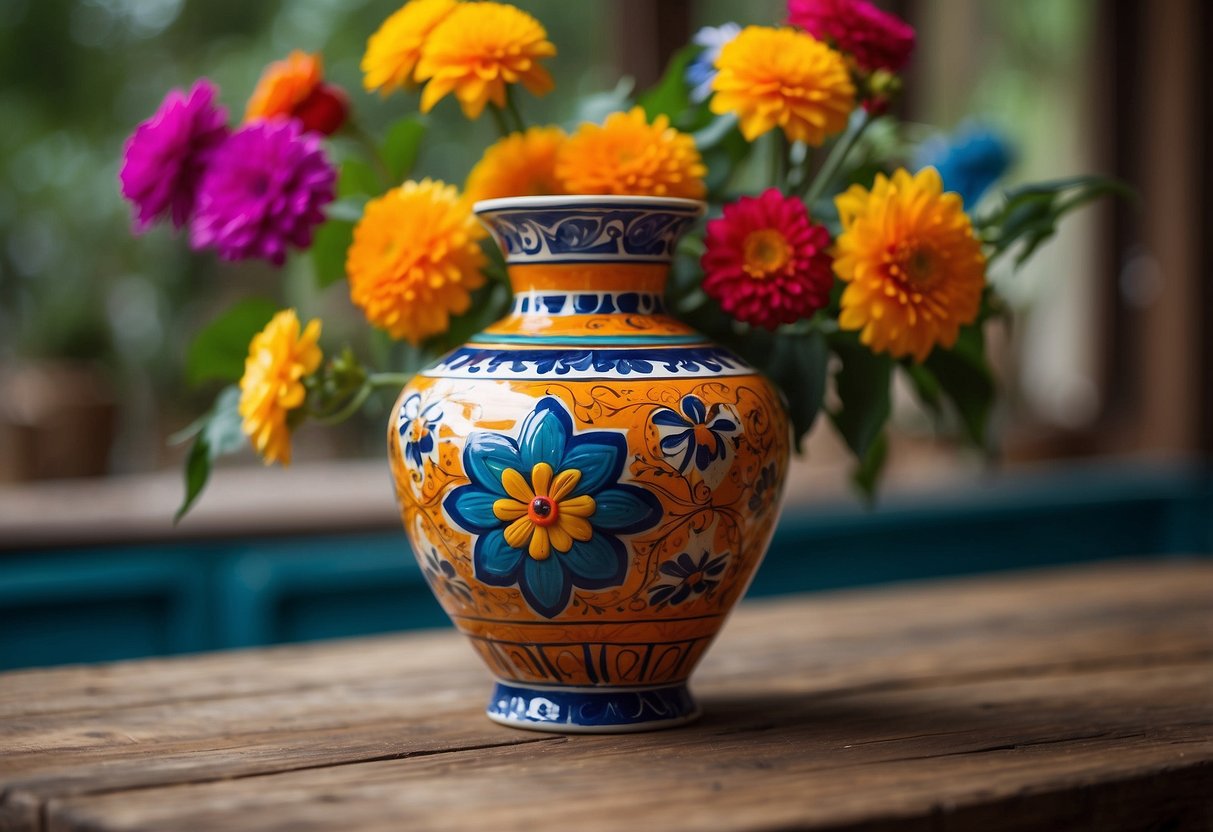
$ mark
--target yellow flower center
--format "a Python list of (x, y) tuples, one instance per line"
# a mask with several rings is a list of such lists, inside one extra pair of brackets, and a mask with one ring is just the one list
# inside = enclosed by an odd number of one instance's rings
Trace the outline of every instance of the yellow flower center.
[(511, 468), (503, 470), (502, 485), (509, 496), (494, 501), (493, 512), (498, 519), (508, 523), (504, 531), (505, 541), (513, 548), (526, 548), (529, 556), (536, 560), (544, 560), (550, 557), (552, 549), (562, 553), (568, 552), (574, 541), (587, 541), (592, 537), (593, 529), (588, 519), (596, 509), (596, 502), (588, 495), (570, 497), (582, 477), (579, 469), (567, 469), (556, 475), (549, 463), (541, 462), (533, 466), (528, 480), (521, 472)]
[(792, 258), (792, 251), (785, 237), (775, 229), (762, 229), (750, 233), (743, 242), (744, 270), (751, 278), (763, 279), (784, 269)]
[(912, 284), (917, 289), (927, 288), (936, 281), (938, 273), (930, 250), (911, 241), (903, 241), (891, 247), (885, 258), (890, 276), (897, 280)]

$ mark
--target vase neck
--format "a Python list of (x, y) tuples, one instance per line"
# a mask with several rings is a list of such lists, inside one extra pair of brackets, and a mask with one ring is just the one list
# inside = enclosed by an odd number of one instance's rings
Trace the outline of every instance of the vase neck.
[(516, 315), (633, 314), (659, 314), (665, 312), (664, 293), (669, 267), (664, 264), (614, 264), (588, 263), (580, 264), (511, 265), (508, 270), (514, 297), (512, 312)]

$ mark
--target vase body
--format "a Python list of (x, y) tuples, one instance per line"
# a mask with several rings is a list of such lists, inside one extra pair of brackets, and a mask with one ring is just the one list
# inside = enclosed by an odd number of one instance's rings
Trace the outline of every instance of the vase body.
[(491, 719), (514, 726), (559, 731), (623, 731), (672, 726), (698, 715), (686, 680), (751, 580), (775, 528), (789, 452), (788, 423), (773, 386), (742, 361), (666, 314), (662, 293), (673, 246), (703, 211), (700, 202), (640, 197), (533, 197), (481, 202), (475, 209), (506, 254), (514, 296), (512, 313), (419, 374), (400, 394), (389, 423), (389, 458), (405, 529), (424, 573), (440, 603), (498, 680), (487, 710)]

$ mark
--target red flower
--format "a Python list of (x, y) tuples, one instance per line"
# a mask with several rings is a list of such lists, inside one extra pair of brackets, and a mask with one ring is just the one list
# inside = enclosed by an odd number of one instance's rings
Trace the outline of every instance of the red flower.
[(851, 55), (858, 67), (866, 73), (881, 69), (898, 73), (908, 62), (915, 44), (915, 31), (911, 26), (896, 16), (880, 9), (865, 0), (788, 0), (789, 22), (819, 39), (832, 41), (840, 50)]
[(830, 241), (828, 232), (823, 226), (812, 224), (802, 201), (794, 197), (786, 197), (772, 187), (758, 197), (744, 197), (723, 207), (723, 217), (708, 223), (702, 266), (706, 275), (702, 286), (706, 293), (718, 301), (726, 312), (739, 320), (769, 329), (807, 317), (828, 303), (833, 277), (828, 249)]

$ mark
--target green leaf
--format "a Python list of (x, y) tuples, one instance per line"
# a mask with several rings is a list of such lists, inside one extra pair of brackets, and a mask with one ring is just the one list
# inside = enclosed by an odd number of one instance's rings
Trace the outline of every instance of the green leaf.
[(796, 451), (801, 451), (803, 440), (814, 424), (823, 400), (826, 386), (829, 352), (825, 337), (820, 331), (812, 330), (807, 333), (788, 334), (780, 333), (775, 336), (768, 372), (771, 378), (783, 393), (793, 429)]
[(239, 411), (240, 390), (235, 384), (222, 390), (209, 413), (191, 427), (201, 423), (201, 428), (197, 433), (187, 458), (185, 469), (185, 494), (181, 505), (174, 516), (174, 523), (178, 522), (185, 516), (201, 494), (207, 483), (215, 460), (222, 455), (233, 453), (245, 446)]
[(930, 371), (920, 364), (909, 360), (901, 365), (910, 381), (920, 402), (937, 416), (941, 414), (943, 406), (942, 391), (938, 381)]
[(389, 129), (382, 148), (382, 155), (385, 163), (394, 182), (399, 183), (405, 180), (411, 172), (416, 162), (427, 129), (425, 123), (418, 117), (410, 117), (399, 120)]
[(835, 376), (835, 386), (840, 402), (839, 408), (830, 414), (835, 427), (859, 460), (865, 460), (873, 444), (879, 437), (891, 413), (890, 387), (893, 362), (888, 356), (874, 354), (850, 333), (840, 333), (832, 339), (832, 349), (841, 361), (841, 366)]
[(196, 385), (209, 380), (236, 381), (242, 374), (251, 338), (264, 327), (278, 310), (277, 305), (265, 299), (248, 299), (235, 304), (198, 333), (188, 351), (186, 358), (186, 376), (189, 383)]
[(341, 163), (337, 186), (337, 196), (341, 199), (358, 196), (376, 196), (384, 189), (372, 165), (359, 159), (351, 158)]
[(878, 485), (888, 456), (888, 444), (887, 433), (882, 431), (870, 445), (866, 454), (860, 459), (859, 463), (852, 473), (852, 481), (869, 503), (874, 503)]
[(353, 239), (354, 222), (335, 219), (328, 219), (315, 233), (311, 249), (311, 255), (317, 287), (322, 289), (346, 278), (346, 256)]
[(979, 447), (986, 448), (988, 424), (996, 393), (994, 381), (986, 359), (982, 331), (978, 326), (972, 325), (962, 329), (956, 344), (950, 349), (935, 348), (922, 365), (937, 381), (940, 388), (956, 408), (968, 438)]
[(658, 115), (664, 114), (672, 118), (689, 106), (689, 89), (685, 79), (685, 72), (688, 65), (698, 54), (702, 47), (692, 44), (683, 47), (672, 56), (662, 77), (656, 86), (641, 95), (637, 102), (644, 110), (647, 118), (650, 122)]

